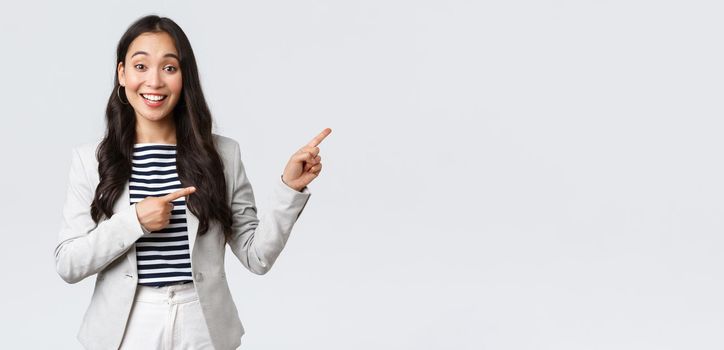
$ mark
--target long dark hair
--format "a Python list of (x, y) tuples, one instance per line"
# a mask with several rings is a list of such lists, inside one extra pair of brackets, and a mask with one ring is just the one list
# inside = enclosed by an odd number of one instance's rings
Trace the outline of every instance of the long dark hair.
[[(117, 48), (117, 58), (114, 68), (124, 61), (131, 42), (141, 34), (151, 32), (155, 33), (162, 32), (168, 33), (173, 39), (179, 55), (182, 78), (182, 94), (173, 111), (177, 142), (177, 170), (182, 186), (196, 186), (196, 192), (187, 198), (187, 207), (199, 220), (198, 234), (202, 235), (207, 232), (211, 220), (217, 220), (227, 237), (231, 232), (232, 218), (231, 209), (227, 203), (227, 189), (223, 169), (223, 163), (214, 145), (212, 135), (212, 118), (201, 88), (195, 57), (188, 38), (179, 26), (171, 19), (154, 15), (149, 15), (139, 19), (128, 28), (119, 41)], [(106, 110), (106, 133), (96, 152), (100, 182), (97, 186), (91, 208), (92, 219), (97, 223), (101, 220), (102, 216), (111, 217), (114, 202), (118, 199), (131, 175), (131, 160), (135, 136), (136, 118), (134, 110), (131, 105), (121, 101), (117, 93), (119, 86), (118, 74), (115, 74), (114, 87), (110, 95)]]

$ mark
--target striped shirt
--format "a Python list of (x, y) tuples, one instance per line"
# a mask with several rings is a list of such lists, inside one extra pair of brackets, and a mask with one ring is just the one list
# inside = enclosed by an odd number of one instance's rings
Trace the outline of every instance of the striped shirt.
[[(173, 201), (174, 206), (172, 211), (169, 225), (163, 229), (146, 234), (136, 241), (136, 251), (138, 275), (138, 283), (147, 286), (161, 286), (184, 281), (192, 281), (191, 266), (187, 226), (185, 197), (181, 197)], [(129, 186), (130, 204), (138, 203), (147, 197), (159, 197), (183, 188), (176, 171), (176, 145), (152, 143), (139, 143), (134, 145), (132, 160), (132, 172)]]

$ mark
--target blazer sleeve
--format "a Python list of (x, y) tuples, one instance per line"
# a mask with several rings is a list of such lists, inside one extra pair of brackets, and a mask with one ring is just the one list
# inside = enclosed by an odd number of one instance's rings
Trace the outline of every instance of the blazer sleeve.
[(55, 259), (57, 272), (63, 280), (69, 283), (76, 283), (91, 275), (96, 274), (128, 250), (134, 242), (144, 234), (136, 213), (135, 203), (116, 213), (106, 220), (101, 220), (97, 225), (92, 219), (90, 209), (95, 190), (88, 179), (85, 167), (78, 148), (74, 148), (68, 180), (68, 185), (58, 243), (55, 249)]
[(231, 236), (226, 240), (232, 251), (246, 268), (256, 274), (264, 274), (268, 272), (284, 247), (295, 223), (302, 212), (311, 194), (306, 186), (299, 192), (286, 185), (282, 180), (281, 176), (277, 179), (268, 211), (259, 220), (252, 187), (248, 179), (242, 162), (238, 143), (234, 141), (233, 172), (233, 186), (231, 204), (233, 219)]

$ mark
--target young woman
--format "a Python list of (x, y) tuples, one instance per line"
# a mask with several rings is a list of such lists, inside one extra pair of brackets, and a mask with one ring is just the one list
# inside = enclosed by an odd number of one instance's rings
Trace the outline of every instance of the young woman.
[(67, 283), (75, 283), (97, 273), (93, 295), (77, 338), (87, 349), (237, 349), (244, 331), (226, 280), (224, 258), (226, 243), (246, 269), (263, 275), (270, 269), (285, 245), (293, 226), (311, 196), (306, 186), (320, 174), (322, 167), (318, 144), (332, 131), (327, 128), (292, 155), (277, 183), (269, 210), (262, 219), (258, 219), (253, 192), (242, 163), (238, 142), (212, 133), (212, 118), (201, 89), (195, 58), (189, 41), (179, 26), (168, 18), (146, 16), (133, 23), (121, 38), (117, 48), (117, 73), (106, 111), (107, 130), (99, 144), (88, 144), (74, 148), (62, 226), (55, 254), (57, 272)]

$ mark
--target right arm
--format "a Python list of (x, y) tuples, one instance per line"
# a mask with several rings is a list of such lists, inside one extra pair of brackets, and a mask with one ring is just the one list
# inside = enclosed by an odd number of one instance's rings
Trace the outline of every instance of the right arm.
[(56, 269), (61, 278), (68, 283), (76, 283), (89, 276), (97, 273), (126, 252), (137, 239), (144, 235), (144, 231), (139, 221), (136, 211), (136, 203), (114, 214), (109, 218), (96, 224), (91, 217), (90, 208), (94, 196), (94, 192), (78, 149), (74, 149), (68, 181), (68, 186), (65, 204), (63, 210), (63, 218), (55, 253)]

